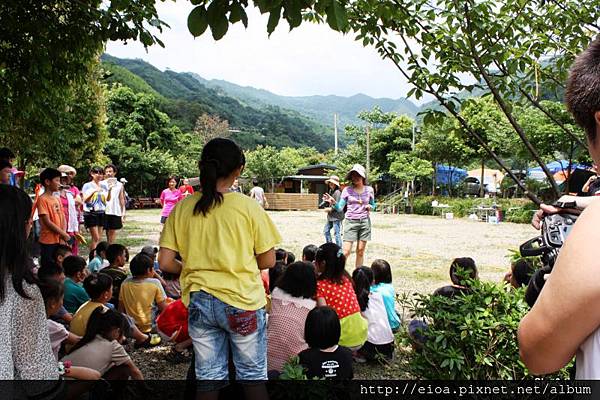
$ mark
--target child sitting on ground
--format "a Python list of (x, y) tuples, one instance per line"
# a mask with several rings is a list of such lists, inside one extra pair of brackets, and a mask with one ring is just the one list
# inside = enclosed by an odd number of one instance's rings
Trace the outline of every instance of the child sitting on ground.
[(139, 380), (143, 379), (143, 375), (131, 359), (121, 344), (126, 326), (125, 318), (119, 312), (102, 307), (97, 307), (90, 316), (85, 335), (75, 346), (69, 354), (63, 357), (62, 362), (70, 361), (72, 365), (90, 368), (97, 371), (107, 380), (126, 380), (130, 378)]
[(120, 288), (123, 282), (127, 279), (128, 275), (124, 267), (127, 261), (128, 255), (126, 247), (120, 244), (110, 244), (106, 251), (106, 256), (109, 263), (109, 266), (102, 269), (102, 273), (109, 275), (112, 279), (113, 287), (113, 292), (110, 303), (117, 307), (119, 306), (119, 298)]
[(291, 264), (296, 261), (296, 258), (294, 253), (288, 251), (287, 254), (286, 262), (286, 266)]
[(331, 307), (323, 306), (315, 308), (308, 313), (305, 325), (305, 339), (309, 348), (299, 353), (299, 359), (300, 363), (304, 368), (308, 379), (319, 378), (342, 380), (353, 379), (352, 353), (348, 348), (338, 345), (341, 329), (339, 320), (335, 310)]
[(67, 330), (63, 325), (52, 320), (49, 316), (56, 314), (61, 307), (63, 302), (64, 288), (62, 283), (54, 280), (46, 280), (38, 283), (44, 302), (46, 313), (48, 317), (47, 322), (51, 345), (55, 357), (58, 362), (59, 356), (59, 352), (63, 343), (73, 345), (79, 341), (81, 337)]
[(510, 284), (514, 288), (518, 288), (523, 287), (528, 285), (534, 270), (529, 262), (525, 259), (520, 259), (515, 262), (511, 263), (511, 270), (504, 276), (504, 281)]
[(478, 280), (478, 273), (477, 268), (473, 259), (469, 257), (464, 257), (462, 258), (457, 258), (452, 261), (449, 272), (452, 284), (450, 285), (439, 288), (434, 291), (434, 295), (438, 295), (450, 298), (455, 296), (469, 293), (471, 289), (469, 287), (468, 280)]
[[(62, 305), (64, 292), (64, 288), (61, 282), (54, 280), (47, 280), (38, 283), (39, 288), (43, 298), (47, 317), (55, 313)], [(72, 345), (78, 343), (81, 337), (67, 331), (64, 326), (48, 318), (47, 322), (49, 335), (53, 353), (58, 364), (60, 350), (63, 343)], [(93, 370), (86, 368), (76, 367), (66, 369), (63, 376), (75, 379), (86, 380), (95, 380), (100, 379), (100, 374)]]
[(189, 357), (185, 354), (186, 350), (192, 346), (192, 340), (189, 335), (188, 328), (188, 311), (181, 298), (168, 304), (164, 310), (159, 315), (156, 320), (156, 326), (159, 333), (165, 339), (175, 344), (170, 355), (168, 355), (169, 360), (176, 363), (189, 361)]
[(155, 304), (160, 313), (166, 308), (166, 297), (159, 281), (151, 277), (154, 273), (153, 262), (147, 255), (140, 253), (133, 258), (130, 263), (130, 270), (132, 274), (132, 278), (127, 279), (122, 283), (119, 294), (119, 311), (124, 312), (133, 317), (138, 328), (144, 333), (149, 333), (152, 329), (152, 309)]
[(53, 253), (53, 254), (52, 258), (54, 263), (55, 263), (61, 267), (63, 266), (63, 262), (65, 258), (70, 256), (73, 255), (71, 248), (69, 246), (61, 244), (56, 247)]
[(162, 277), (158, 262), (157, 260), (158, 248), (150, 246), (144, 246), (140, 251), (141, 254), (144, 254), (151, 258), (153, 263), (153, 270), (154, 272), (152, 278), (157, 279), (161, 283), (162, 287), (166, 290), (166, 281)]
[(109, 245), (107, 241), (102, 241), (97, 244), (96, 248), (91, 251), (89, 256), (90, 260), (88, 268), (91, 273), (97, 273), (102, 269), (110, 265), (110, 264), (106, 258), (106, 251)]
[(312, 264), (305, 262), (296, 262), (289, 265), (280, 279), (272, 293), (271, 304), (271, 311), (269, 315), (267, 330), (267, 361), (269, 376), (273, 375), (272, 371), (281, 372), (285, 363), (291, 358), (308, 347), (304, 338), (304, 329), (307, 315), (316, 305), (314, 298), (316, 294), (317, 283)]
[[(64, 271), (62, 267), (55, 263), (50, 263), (40, 267), (37, 272), (37, 277), (39, 281), (43, 281), (52, 280), (56, 281), (64, 285), (65, 276)], [(67, 311), (63, 304), (58, 311), (50, 316), (51, 319), (66, 326), (68, 326), (72, 319), (73, 315)]]
[(363, 317), (367, 318), (368, 324), (368, 338), (366, 343), (357, 351), (356, 361), (361, 362), (377, 360), (379, 355), (388, 360), (392, 359), (394, 347), (394, 337), (389, 323), (383, 298), (380, 293), (369, 291), (373, 281), (373, 273), (370, 268), (362, 266), (353, 271), (352, 278), (355, 290)]
[(372, 263), (371, 268), (373, 275), (373, 284), (370, 290), (373, 293), (378, 293), (382, 296), (385, 306), (388, 320), (391, 328), (394, 333), (398, 331), (400, 327), (400, 318), (397, 313), (395, 308), (396, 300), (396, 295), (395, 290), (392, 284), (392, 277), (390, 264), (386, 261), (381, 259), (377, 259)]
[(66, 277), (64, 283), (64, 308), (73, 315), (82, 304), (89, 300), (89, 296), (81, 285), (86, 276), (86, 260), (79, 256), (69, 256), (63, 260), (63, 266)]
[(320, 246), (316, 256), (316, 264), (319, 275), (317, 282), (317, 304), (321, 306), (328, 305), (336, 311), (341, 325), (341, 333), (339, 344), (357, 351), (367, 340), (368, 322), (361, 316), (360, 308), (351, 279), (345, 269), (345, 257), (341, 249), (335, 243), (327, 243)]
[(318, 251), (318, 247), (315, 245), (311, 244), (304, 247), (302, 255), (302, 261), (311, 263), (315, 261), (316, 252)]
[[(100, 307), (105, 308), (110, 304), (108, 302), (112, 296), (112, 278), (104, 273), (88, 275), (83, 283), (84, 288), (90, 297), (90, 300), (82, 305), (77, 311), (73, 317), (70, 328), (72, 332), (78, 335), (84, 336), (90, 316), (95, 309)], [(126, 319), (127, 329), (124, 333), (126, 337), (135, 339), (135, 348), (146, 347), (150, 347), (160, 343), (160, 338), (156, 335), (147, 335), (143, 333), (135, 326), (135, 322), (129, 317), (125, 316)]]

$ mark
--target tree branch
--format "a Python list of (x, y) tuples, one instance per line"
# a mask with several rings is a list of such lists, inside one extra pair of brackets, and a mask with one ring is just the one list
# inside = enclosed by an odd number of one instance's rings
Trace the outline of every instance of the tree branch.
[[(428, 93), (434, 96), (440, 103), (483, 148), (500, 166), (519, 187), (529, 199), (537, 205), (541, 205), (541, 200), (533, 193), (529, 191), (523, 183), (501, 159), (496, 154), (483, 139), (480, 135), (477, 134), (467, 122), (456, 110), (454, 106), (450, 107), (446, 99), (437, 92), (432, 86), (430, 82), (426, 81), (427, 88), (415, 82), (399, 63), (396, 62), (392, 54), (382, 45), (384, 56), (392, 61), (396, 67), (407, 80), (421, 91)], [(419, 67), (421, 67), (406, 39), (403, 35), (400, 35), (414, 63)]]
[(519, 136), (534, 159), (540, 166), (551, 184), (556, 196), (559, 196), (560, 190), (553, 176), (549, 170), (527, 138), (522, 128), (509, 110), (507, 105), (495, 86), (483, 65), (474, 43), (472, 35), (472, 23), (469, 14), (468, 1), (463, 2), (464, 16), (466, 24), (466, 34), (472, 56), (478, 69), (489, 88), (497, 103)]

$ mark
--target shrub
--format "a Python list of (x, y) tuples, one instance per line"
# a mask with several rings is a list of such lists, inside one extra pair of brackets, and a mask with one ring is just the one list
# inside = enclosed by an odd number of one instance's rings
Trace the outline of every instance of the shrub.
[(432, 196), (420, 196), (413, 199), (413, 213), (420, 215), (432, 215), (432, 207), (431, 202), (436, 198)]
[[(428, 337), (422, 348), (410, 353), (408, 365), (411, 374), (420, 379), (484, 380), (497, 379), (518, 380), (531, 376), (520, 359), (517, 340), (517, 331), (519, 323), (528, 310), (523, 289), (508, 291), (505, 284), (475, 281), (470, 285), (473, 289), (470, 294), (448, 298), (441, 296), (417, 294), (399, 299), (401, 304), (409, 315), (427, 322), (429, 326), (424, 334)], [(407, 332), (403, 331), (400, 335), (406, 344), (412, 343)]]
[(504, 219), (506, 222), (521, 223), (530, 223), (534, 211), (537, 210), (537, 206), (530, 201), (526, 199), (478, 198), (457, 198), (426, 196), (418, 196), (413, 199), (413, 213), (420, 215), (432, 215), (432, 210), (431, 201), (436, 200), (442, 204), (448, 204), (451, 208), (447, 211), (453, 213), (455, 217), (460, 218), (468, 216), (475, 207), (479, 206), (484, 206), (489, 207), (495, 204), (499, 206), (504, 212)]

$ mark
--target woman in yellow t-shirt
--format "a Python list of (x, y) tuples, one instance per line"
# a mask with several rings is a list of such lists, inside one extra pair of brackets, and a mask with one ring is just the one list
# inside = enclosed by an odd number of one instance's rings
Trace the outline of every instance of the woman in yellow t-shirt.
[[(180, 274), (182, 301), (189, 309), (189, 332), (193, 342), (196, 363), (195, 369), (199, 393), (211, 397), (222, 387), (227, 385), (229, 343), (236, 370), (237, 379), (242, 381), (267, 380), (265, 298), (259, 270), (270, 268), (275, 264), (275, 247), (282, 240), (271, 219), (258, 203), (244, 195), (230, 190), (234, 180), (240, 176), (245, 164), (244, 154), (236, 143), (228, 139), (216, 138), (207, 143), (203, 150), (199, 164), (202, 193), (195, 193), (177, 204), (166, 221), (160, 241), (159, 266), (165, 272)], [(249, 398), (266, 398), (266, 388), (262, 385), (247, 385), (246, 391)], [(176, 259), (177, 253), (181, 256), (181, 262)]]

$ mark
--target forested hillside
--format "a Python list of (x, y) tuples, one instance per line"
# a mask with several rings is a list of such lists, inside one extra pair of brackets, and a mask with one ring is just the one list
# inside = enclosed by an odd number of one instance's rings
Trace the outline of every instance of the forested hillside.
[(206, 86), (190, 74), (170, 71), (161, 71), (144, 61), (121, 59), (105, 54), (102, 58), (102, 65), (105, 72), (105, 83), (120, 83), (131, 88), (135, 91), (153, 94), (157, 99), (159, 106), (182, 131), (191, 131), (198, 117), (205, 113), (218, 116), (228, 121), (234, 138), (245, 148), (253, 148), (259, 145), (269, 145), (277, 147), (309, 145), (323, 151), (333, 146), (333, 133), (328, 128), (293, 111), (283, 109), (272, 105), (256, 108)]

